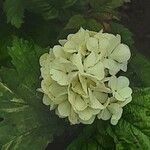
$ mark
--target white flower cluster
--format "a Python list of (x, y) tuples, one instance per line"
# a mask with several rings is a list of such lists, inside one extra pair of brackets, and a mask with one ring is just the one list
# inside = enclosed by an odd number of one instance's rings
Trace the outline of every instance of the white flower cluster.
[(131, 93), (132, 95), (132, 91), (129, 85), (129, 79), (123, 76), (116, 77), (116, 75), (120, 70), (125, 71), (127, 70), (127, 64), (131, 54), (129, 49), (127, 45), (121, 43), (121, 39), (120, 35), (115, 35), (101, 32), (96, 32), (85, 30), (82, 27), (77, 33), (68, 35), (67, 39), (59, 41), (60, 45), (55, 46), (51, 49), (49, 53), (43, 54), (40, 59), (41, 71), (41, 75), (43, 79), (41, 83), (41, 87), (43, 94), (44, 92), (43, 103), (46, 105), (50, 105), (50, 110), (55, 109), (55, 113), (61, 118), (68, 118), (71, 124), (76, 124), (80, 123), (87, 124), (91, 124), (94, 120), (96, 116), (100, 119), (105, 120), (111, 119), (111, 124), (115, 125), (121, 117), (123, 111), (123, 107), (132, 100)]

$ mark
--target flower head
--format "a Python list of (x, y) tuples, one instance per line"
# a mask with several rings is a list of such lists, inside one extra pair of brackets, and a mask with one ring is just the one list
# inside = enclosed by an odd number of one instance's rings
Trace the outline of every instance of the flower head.
[(115, 125), (121, 117), (123, 111), (123, 107), (132, 100), (131, 96), (132, 92), (131, 88), (129, 88), (129, 80), (125, 77), (121, 76), (117, 78), (116, 75), (120, 70), (126, 71), (127, 67), (127, 63), (130, 57), (130, 51), (127, 45), (121, 43), (121, 38), (119, 35), (115, 35), (101, 32), (96, 32), (85, 30), (81, 28), (77, 33), (68, 35), (67, 39), (59, 41), (61, 45), (57, 45), (52, 48), (49, 53), (43, 54), (40, 59), (41, 71), (42, 80), (41, 85), (42, 92), (44, 92), (43, 103), (50, 106), (50, 110), (55, 110), (55, 113), (61, 118), (65, 118), (67, 117), (71, 124), (76, 124), (80, 123), (87, 124), (91, 124), (97, 116), (99, 119), (106, 120), (111, 119), (111, 123)]

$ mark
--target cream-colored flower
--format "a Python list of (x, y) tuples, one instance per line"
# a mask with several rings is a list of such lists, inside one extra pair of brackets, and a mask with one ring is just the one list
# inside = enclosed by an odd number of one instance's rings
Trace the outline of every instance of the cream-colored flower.
[(93, 123), (97, 115), (98, 119), (106, 120), (110, 119), (111, 124), (115, 125), (121, 117), (123, 111), (123, 107), (127, 104), (132, 100), (132, 91), (129, 87), (129, 80), (125, 77), (121, 76), (117, 78), (115, 75), (121, 70), (126, 71), (127, 69), (127, 63), (130, 57), (130, 52), (129, 48), (125, 45), (121, 43), (121, 38), (119, 35), (115, 35), (106, 33), (103, 33), (102, 29), (99, 33), (93, 31), (85, 30), (82, 27), (77, 33), (68, 35), (67, 39), (61, 40), (58, 42), (62, 45), (57, 45), (52, 48), (49, 53), (43, 54), (40, 59), (41, 73), (42, 78), (40, 91), (44, 93), (43, 99), (43, 103), (50, 106), (50, 110), (55, 110), (55, 113), (61, 118), (68, 118), (71, 124), (79, 124), (77, 123), (89, 124)]

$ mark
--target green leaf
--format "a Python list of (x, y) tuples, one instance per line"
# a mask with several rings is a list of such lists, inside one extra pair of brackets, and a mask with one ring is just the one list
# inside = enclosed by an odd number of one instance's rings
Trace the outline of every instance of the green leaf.
[(14, 93), (25, 100), (30, 104), (36, 107), (42, 103), (42, 99), (41, 95), (40, 98), (38, 95), (40, 94), (36, 91), (40, 86), (40, 81), (39, 76), (40, 78), (40, 73), (39, 58), (42, 52), (40, 47), (39, 47), (32, 42), (29, 42), (25, 40), (19, 39), (15, 37), (12, 43), (12, 47), (9, 48), (9, 53), (12, 59), (12, 62), (16, 70), (14, 69), (5, 68), (1, 68), (0, 72), (0, 76), (3, 83), (7, 84), (8, 87), (11, 88)]
[[(25, 22), (22, 27), (22, 34), (21, 36), (25, 39), (31, 40), (31, 39), (40, 46), (45, 48), (45, 47), (49, 46), (53, 46), (58, 42), (57, 37), (59, 33), (62, 29), (63, 27), (58, 20), (52, 21), (47, 21), (40, 17), (36, 14), (34, 14), (30, 13), (27, 18)], [(24, 34), (25, 33), (27, 34)]]
[(27, 10), (28, 10), (35, 13), (40, 14), (44, 19), (48, 20), (56, 18), (59, 16), (61, 10), (63, 10), (73, 5), (78, 0), (62, 0), (64, 1), (60, 0), (29, 0), (31, 1), (27, 3)]
[(3, 83), (7, 84), (8, 87), (11, 88), (14, 93), (25, 100), (30, 104), (36, 107), (42, 103), (42, 99), (41, 94), (39, 98), (39, 92), (35, 91), (40, 87), (40, 73), (39, 58), (41, 55), (41, 53), (43, 53), (41, 48), (36, 45), (32, 42), (29, 42), (25, 40), (21, 39), (19, 39), (15, 37), (12, 43), (12, 47), (9, 48), (9, 53), (12, 59), (12, 63), (16, 69), (1, 68), (0, 72), (0, 76)]
[(90, 4), (95, 11), (100, 12), (110, 12), (114, 9), (120, 7), (122, 4), (123, 6), (123, 0), (90, 0), (90, 2), (89, 0)]
[(12, 47), (9, 48), (9, 53), (12, 59), (12, 62), (16, 69), (19, 76), (18, 77), (21, 83), (22, 83), (34, 90), (37, 88), (38, 83), (40, 74), (39, 59), (40, 56), (42, 52), (40, 47), (39, 47), (32, 42), (28, 42), (28, 41), (22, 39), (14, 38), (13, 42), (12, 43)]
[(130, 64), (132, 69), (132, 72), (136, 73), (135, 74), (138, 78), (141, 86), (144, 87), (150, 87), (150, 60), (143, 55), (138, 52), (135, 52), (135, 54), (131, 60)]
[(53, 19), (58, 17), (61, 12), (61, 10), (63, 10), (75, 4), (77, 0), (63, 0), (65, 1), (57, 0), (32, 0), (28, 1), (24, 0), (5, 0), (4, 5), (4, 10), (6, 14), (7, 18), (8, 23), (9, 22), (16, 27), (19, 28), (24, 21), (23, 22), (24, 14), (25, 10), (41, 15), (45, 20), (48, 20)]
[(53, 19), (57, 17), (59, 13), (59, 12), (56, 7), (47, 1), (49, 0), (32, 0), (28, 3), (27, 8), (28, 10), (39, 14), (45, 19), (47, 20), (49, 19)]
[(108, 130), (110, 135), (113, 137), (116, 144), (116, 149), (119, 150), (127, 150), (125, 149), (133, 150), (137, 149), (142, 150), (150, 149), (150, 88), (146, 88), (144, 89), (136, 89), (133, 94), (133, 99), (131, 103), (127, 105), (124, 109), (123, 117), (122, 118), (116, 126), (110, 128), (110, 130)]
[(120, 34), (122, 39), (122, 42), (126, 44), (131, 48), (133, 48), (134, 41), (132, 32), (130, 31), (129, 30), (129, 29), (122, 25), (118, 23), (112, 22), (111, 25), (111, 32), (114, 34)]
[(24, 0), (5, 0), (4, 5), (4, 10), (6, 14), (7, 18), (7, 22), (10, 23), (16, 27), (19, 28), (23, 22), (24, 12), (24, 8), (25, 10), (24, 5), (25, 7), (24, 2)]
[(102, 29), (102, 25), (95, 20), (93, 19), (89, 19), (85, 18), (81, 15), (76, 15), (71, 18), (70, 19), (65, 28), (66, 29), (77, 29), (77, 30), (81, 27), (85, 28), (86, 29), (97, 31), (101, 30)]
[(40, 82), (39, 75), (40, 77), (39, 68), (39, 57), (41, 53), (41, 49), (33, 43), (21, 39), (15, 38), (12, 43), (12, 47), (9, 48), (9, 53), (12, 58), (12, 62), (16, 69), (12, 68), (1, 68), (0, 73), (1, 80), (5, 85), (1, 83), (0, 86), (0, 116), (1, 120), (0, 125), (0, 145), (2, 150), (11, 149), (19, 150), (34, 149), (40, 150), (45, 148), (49, 142), (52, 142), (53, 135), (61, 134), (65, 127), (64, 123), (58, 120), (58, 117), (51, 112), (50, 112), (48, 108), (42, 104), (42, 95), (35, 90), (38, 88)]
[(91, 125), (86, 126), (83, 130), (81, 134), (74, 140), (73, 141), (66, 149), (67, 150), (105, 150), (114, 149), (114, 143), (112, 138), (107, 134), (106, 130), (109, 125), (109, 123), (108, 122), (100, 121), (95, 121), (95, 123)]
[(16, 92), (17, 88), (18, 88), (19, 84), (22, 84), (18, 82), (20, 82), (18, 76), (18, 74), (16, 70), (12, 68), (8, 68), (2, 67), (0, 69), (0, 78), (2, 82), (3, 80), (3, 84), (4, 83), (11, 89), (15, 92)]
[(41, 106), (35, 107), (26, 102), (23, 98), (19, 98), (9, 89), (4, 84), (0, 83), (0, 119), (1, 117), (0, 126), (0, 146), (1, 150), (15, 149), (16, 150), (24, 150), (28, 149), (31, 150), (35, 149), (40, 150), (44, 150), (48, 143), (52, 141), (53, 135), (55, 133), (61, 133), (63, 129), (60, 122), (58, 121), (56, 117), (49, 113), (49, 112), (41, 103)]
[[(63, 2), (64, 7), (63, 5), (63, 7), (64, 9), (71, 6), (77, 2), (77, 0), (66, 0), (64, 1)], [(58, 0), (57, 4), (58, 3), (61, 1), (59, 0)]]

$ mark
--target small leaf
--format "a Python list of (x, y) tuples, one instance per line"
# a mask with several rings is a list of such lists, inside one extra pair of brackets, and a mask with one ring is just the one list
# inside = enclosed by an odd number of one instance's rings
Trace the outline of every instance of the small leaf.
[(47, 20), (56, 18), (57, 17), (59, 12), (55, 6), (51, 3), (51, 5), (48, 1), (42, 0), (29, 0), (31, 1), (27, 4), (27, 8), (29, 11), (33, 11), (32, 12), (40, 14), (43, 18)]
[(110, 12), (114, 9), (119, 7), (123, 5), (123, 0), (90, 0), (90, 4), (95, 11), (100, 12)]
[[(76, 3), (77, 0), (65, 0), (63, 1), (64, 7), (63, 6), (64, 9), (71, 6)], [(59, 2), (58, 1), (58, 3), (59, 3)]]
[(19, 28), (23, 22), (24, 14), (24, 8), (25, 10), (24, 5), (25, 7), (24, 2), (24, 0), (5, 0), (4, 5), (4, 10), (6, 14), (7, 18), (7, 22), (10, 23), (16, 27)]
[(83, 28), (95, 31), (100, 31), (102, 29), (102, 25), (95, 20), (93, 19), (87, 19), (85, 18), (81, 15), (76, 15), (72, 17), (67, 24), (65, 28), (66, 29), (79, 29), (80, 27), (84, 27)]

